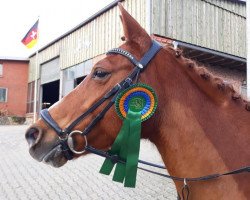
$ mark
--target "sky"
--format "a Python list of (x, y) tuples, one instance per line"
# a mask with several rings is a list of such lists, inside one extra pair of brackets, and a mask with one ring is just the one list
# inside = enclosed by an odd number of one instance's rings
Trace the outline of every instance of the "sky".
[[(43, 46), (65, 33), (79, 24), (115, 0), (7, 0), (1, 2), (0, 23), (0, 57), (27, 57)], [(33, 49), (29, 49), (21, 43), (21, 41), (25, 35), (37, 20), (39, 16), (39, 38), (38, 43)]]

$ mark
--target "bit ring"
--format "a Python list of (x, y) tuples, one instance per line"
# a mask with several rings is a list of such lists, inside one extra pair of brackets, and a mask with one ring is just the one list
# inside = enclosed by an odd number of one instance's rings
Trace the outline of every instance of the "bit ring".
[[(77, 154), (81, 154), (85, 152), (86, 150), (86, 148), (88, 144), (86, 135), (83, 135), (82, 132), (83, 131), (76, 130), (72, 131), (68, 136), (68, 138), (67, 143), (69, 148), (73, 153)], [(84, 137), (85, 142), (85, 146), (83, 150), (79, 151), (75, 150), (73, 144), (73, 140), (72, 136), (75, 135), (78, 134), (82, 136), (83, 137)]]

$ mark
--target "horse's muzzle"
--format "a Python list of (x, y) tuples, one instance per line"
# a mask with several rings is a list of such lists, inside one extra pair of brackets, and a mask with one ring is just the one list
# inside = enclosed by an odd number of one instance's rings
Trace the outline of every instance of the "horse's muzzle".
[(60, 140), (54, 140), (56, 139), (49, 140), (48, 137), (46, 139), (46, 134), (48, 135), (45, 130), (36, 125), (32, 125), (25, 133), (25, 137), (29, 145), (29, 152), (32, 157), (36, 160), (40, 162), (43, 161), (44, 163), (52, 165), (54, 167), (59, 167), (65, 164), (67, 161), (64, 157), (60, 143)]
[(42, 150), (41, 143), (43, 133), (42, 129), (38, 127), (32, 126), (26, 131), (25, 136), (26, 139), (28, 143), (29, 147), (29, 152), (32, 157), (38, 161), (41, 162), (45, 154)]
[(38, 143), (40, 139), (42, 134), (42, 130), (36, 127), (31, 127), (26, 131), (25, 136), (25, 137), (29, 145), (29, 147), (31, 147)]

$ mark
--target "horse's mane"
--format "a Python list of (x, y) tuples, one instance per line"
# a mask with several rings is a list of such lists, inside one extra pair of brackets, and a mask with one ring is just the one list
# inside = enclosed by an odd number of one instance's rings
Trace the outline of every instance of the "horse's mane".
[(209, 85), (209, 87), (211, 87), (213, 91), (218, 93), (228, 100), (232, 100), (235, 102), (244, 106), (247, 111), (250, 111), (250, 102), (246, 101), (235, 89), (231, 83), (226, 82), (221, 78), (217, 76), (214, 75), (205, 68), (205, 66), (199, 63), (198, 62), (185, 57), (182, 50), (178, 48), (177, 49), (173, 48), (172, 44), (165, 44), (164, 49), (165, 49), (171, 53), (177, 58), (179, 62), (186, 66), (189, 74), (192, 75), (191, 77), (203, 91), (207, 93), (208, 91), (204, 88), (206, 87), (201, 87), (201, 84), (205, 85)]

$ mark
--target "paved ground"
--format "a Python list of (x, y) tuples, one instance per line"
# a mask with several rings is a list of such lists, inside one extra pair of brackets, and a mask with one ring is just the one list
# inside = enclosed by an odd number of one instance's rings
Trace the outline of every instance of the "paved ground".
[[(128, 200), (132, 199), (145, 200), (153, 199), (176, 200), (176, 193), (173, 185), (170, 180), (138, 170), (137, 187), (134, 189), (125, 188), (119, 183), (112, 182), (112, 177), (103, 175), (98, 173), (100, 167), (104, 159), (94, 155), (87, 156), (84, 158), (79, 158), (78, 160), (69, 162), (61, 168), (56, 169), (36, 161), (31, 158), (28, 153), (28, 147), (24, 138), (24, 132), (27, 126), (0, 126), (0, 199), (4, 200), (8, 199), (13, 200), (24, 199), (22, 200), (35, 199), (52, 199), (56, 200), (61, 199), (71, 199), (75, 200), (80, 199), (101, 199), (108, 200), (113, 199), (117, 200), (124, 199)], [(140, 158), (161, 164), (161, 159), (152, 144), (142, 141), (141, 152)], [(159, 171), (165, 172), (163, 169)]]

